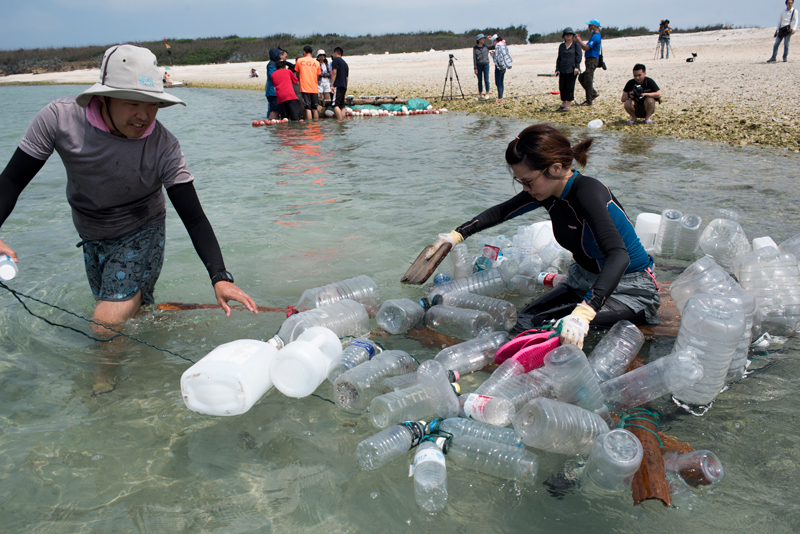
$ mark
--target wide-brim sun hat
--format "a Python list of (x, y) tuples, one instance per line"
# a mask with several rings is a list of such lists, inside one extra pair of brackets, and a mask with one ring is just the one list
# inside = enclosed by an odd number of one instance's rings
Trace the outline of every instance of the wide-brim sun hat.
[(156, 56), (149, 49), (129, 44), (114, 46), (106, 50), (101, 65), (101, 73), (98, 82), (75, 98), (78, 105), (85, 108), (94, 96), (105, 96), (133, 101), (158, 103), (160, 108), (166, 107), (178, 104), (186, 105), (183, 101), (174, 96), (164, 92), (161, 72), (157, 64)]
[(482, 34), (478, 34), (476, 38), (476, 41), (480, 41), (479, 40), (486, 37), (485, 35), (481, 33)]
[(590, 25), (594, 25), (598, 27), (602, 27), (597, 19), (591, 19), (590, 21), (585, 24)]
[(316, 57), (319, 57), (321, 55), (327, 55), (325, 51), (326, 50), (321, 49), (317, 51)]
[(574, 35), (575, 33), (572, 27), (567, 27), (563, 30), (562, 35), (562, 39), (565, 35), (570, 34)]

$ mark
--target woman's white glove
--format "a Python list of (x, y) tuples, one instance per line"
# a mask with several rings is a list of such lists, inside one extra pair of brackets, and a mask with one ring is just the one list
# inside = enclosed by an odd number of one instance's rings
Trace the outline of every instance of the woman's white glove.
[(426, 260), (431, 258), (440, 247), (446, 243), (450, 243), (452, 248), (463, 241), (462, 235), (458, 232), (454, 230), (449, 233), (445, 233), (439, 234), (436, 240), (426, 254)]
[(589, 323), (596, 317), (596, 312), (590, 307), (583, 303), (579, 303), (571, 314), (559, 320), (556, 324), (556, 329), (560, 328), (560, 332), (559, 336), (562, 344), (572, 344), (577, 346), (582, 349), (583, 345), (583, 341), (589, 330)]

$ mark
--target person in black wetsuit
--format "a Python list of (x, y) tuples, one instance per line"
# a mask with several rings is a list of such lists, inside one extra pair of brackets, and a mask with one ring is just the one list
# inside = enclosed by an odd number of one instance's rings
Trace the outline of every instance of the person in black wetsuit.
[(570, 266), (568, 279), (548, 293), (532, 302), (519, 314), (515, 332), (521, 332), (558, 319), (560, 323), (562, 344), (571, 343), (581, 347), (590, 327), (608, 328), (620, 320), (628, 320), (635, 324), (658, 323), (657, 310), (660, 304), (657, 284), (652, 270), (653, 260), (644, 250), (622, 206), (607, 187), (597, 180), (570, 169), (574, 159), (581, 167), (586, 165), (593, 138), (585, 139), (573, 147), (560, 131), (548, 125), (541, 124), (528, 127), (509, 143), (505, 157), (515, 180), (524, 190), (510, 199), (488, 209), (448, 234), (440, 234), (433, 246), (433, 252), (445, 243), (455, 244), (480, 231), (541, 207), (547, 210), (552, 220), (554, 236), (560, 245), (572, 252), (575, 262)]

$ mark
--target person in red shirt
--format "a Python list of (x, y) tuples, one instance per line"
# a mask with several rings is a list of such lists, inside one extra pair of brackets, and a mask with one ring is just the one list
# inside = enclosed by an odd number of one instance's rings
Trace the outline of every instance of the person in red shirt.
[(320, 63), (312, 56), (313, 48), (307, 44), (303, 49), (304, 55), (302, 58), (298, 59), (295, 65), (295, 71), (300, 79), (301, 98), (305, 113), (306, 119), (319, 118), (318, 109), (319, 102), (318, 89), (318, 77), (321, 73)]
[(299, 84), (298, 80), (292, 72), (288, 69), (288, 65), (286, 61), (281, 61), (276, 64), (276, 70), (272, 73), (271, 78), (272, 83), (275, 88), (277, 100), (280, 107), (282, 115), (290, 120), (295, 121), (303, 120), (303, 111), (302, 106), (295, 93), (294, 86)]

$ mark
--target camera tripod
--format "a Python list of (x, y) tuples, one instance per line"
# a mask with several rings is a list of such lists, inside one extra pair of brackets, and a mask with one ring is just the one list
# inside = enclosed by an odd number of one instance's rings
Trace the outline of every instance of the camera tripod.
[(461, 87), (459, 78), (454, 62), (456, 59), (453, 54), (449, 54), (449, 62), (445, 78), (442, 95), (442, 99), (444, 99), (445, 92), (449, 78), (451, 92), (450, 99), (453, 100), (453, 74), (455, 74), (455, 77), (458, 84), (462, 99), (465, 99), (465, 96)]
[[(669, 59), (669, 56), (671, 52), (674, 57), (674, 51), (671, 45), (671, 39), (666, 42), (667, 59)], [(654, 55), (654, 60), (658, 59), (659, 51), (661, 46), (661, 42), (660, 37), (657, 43)]]

